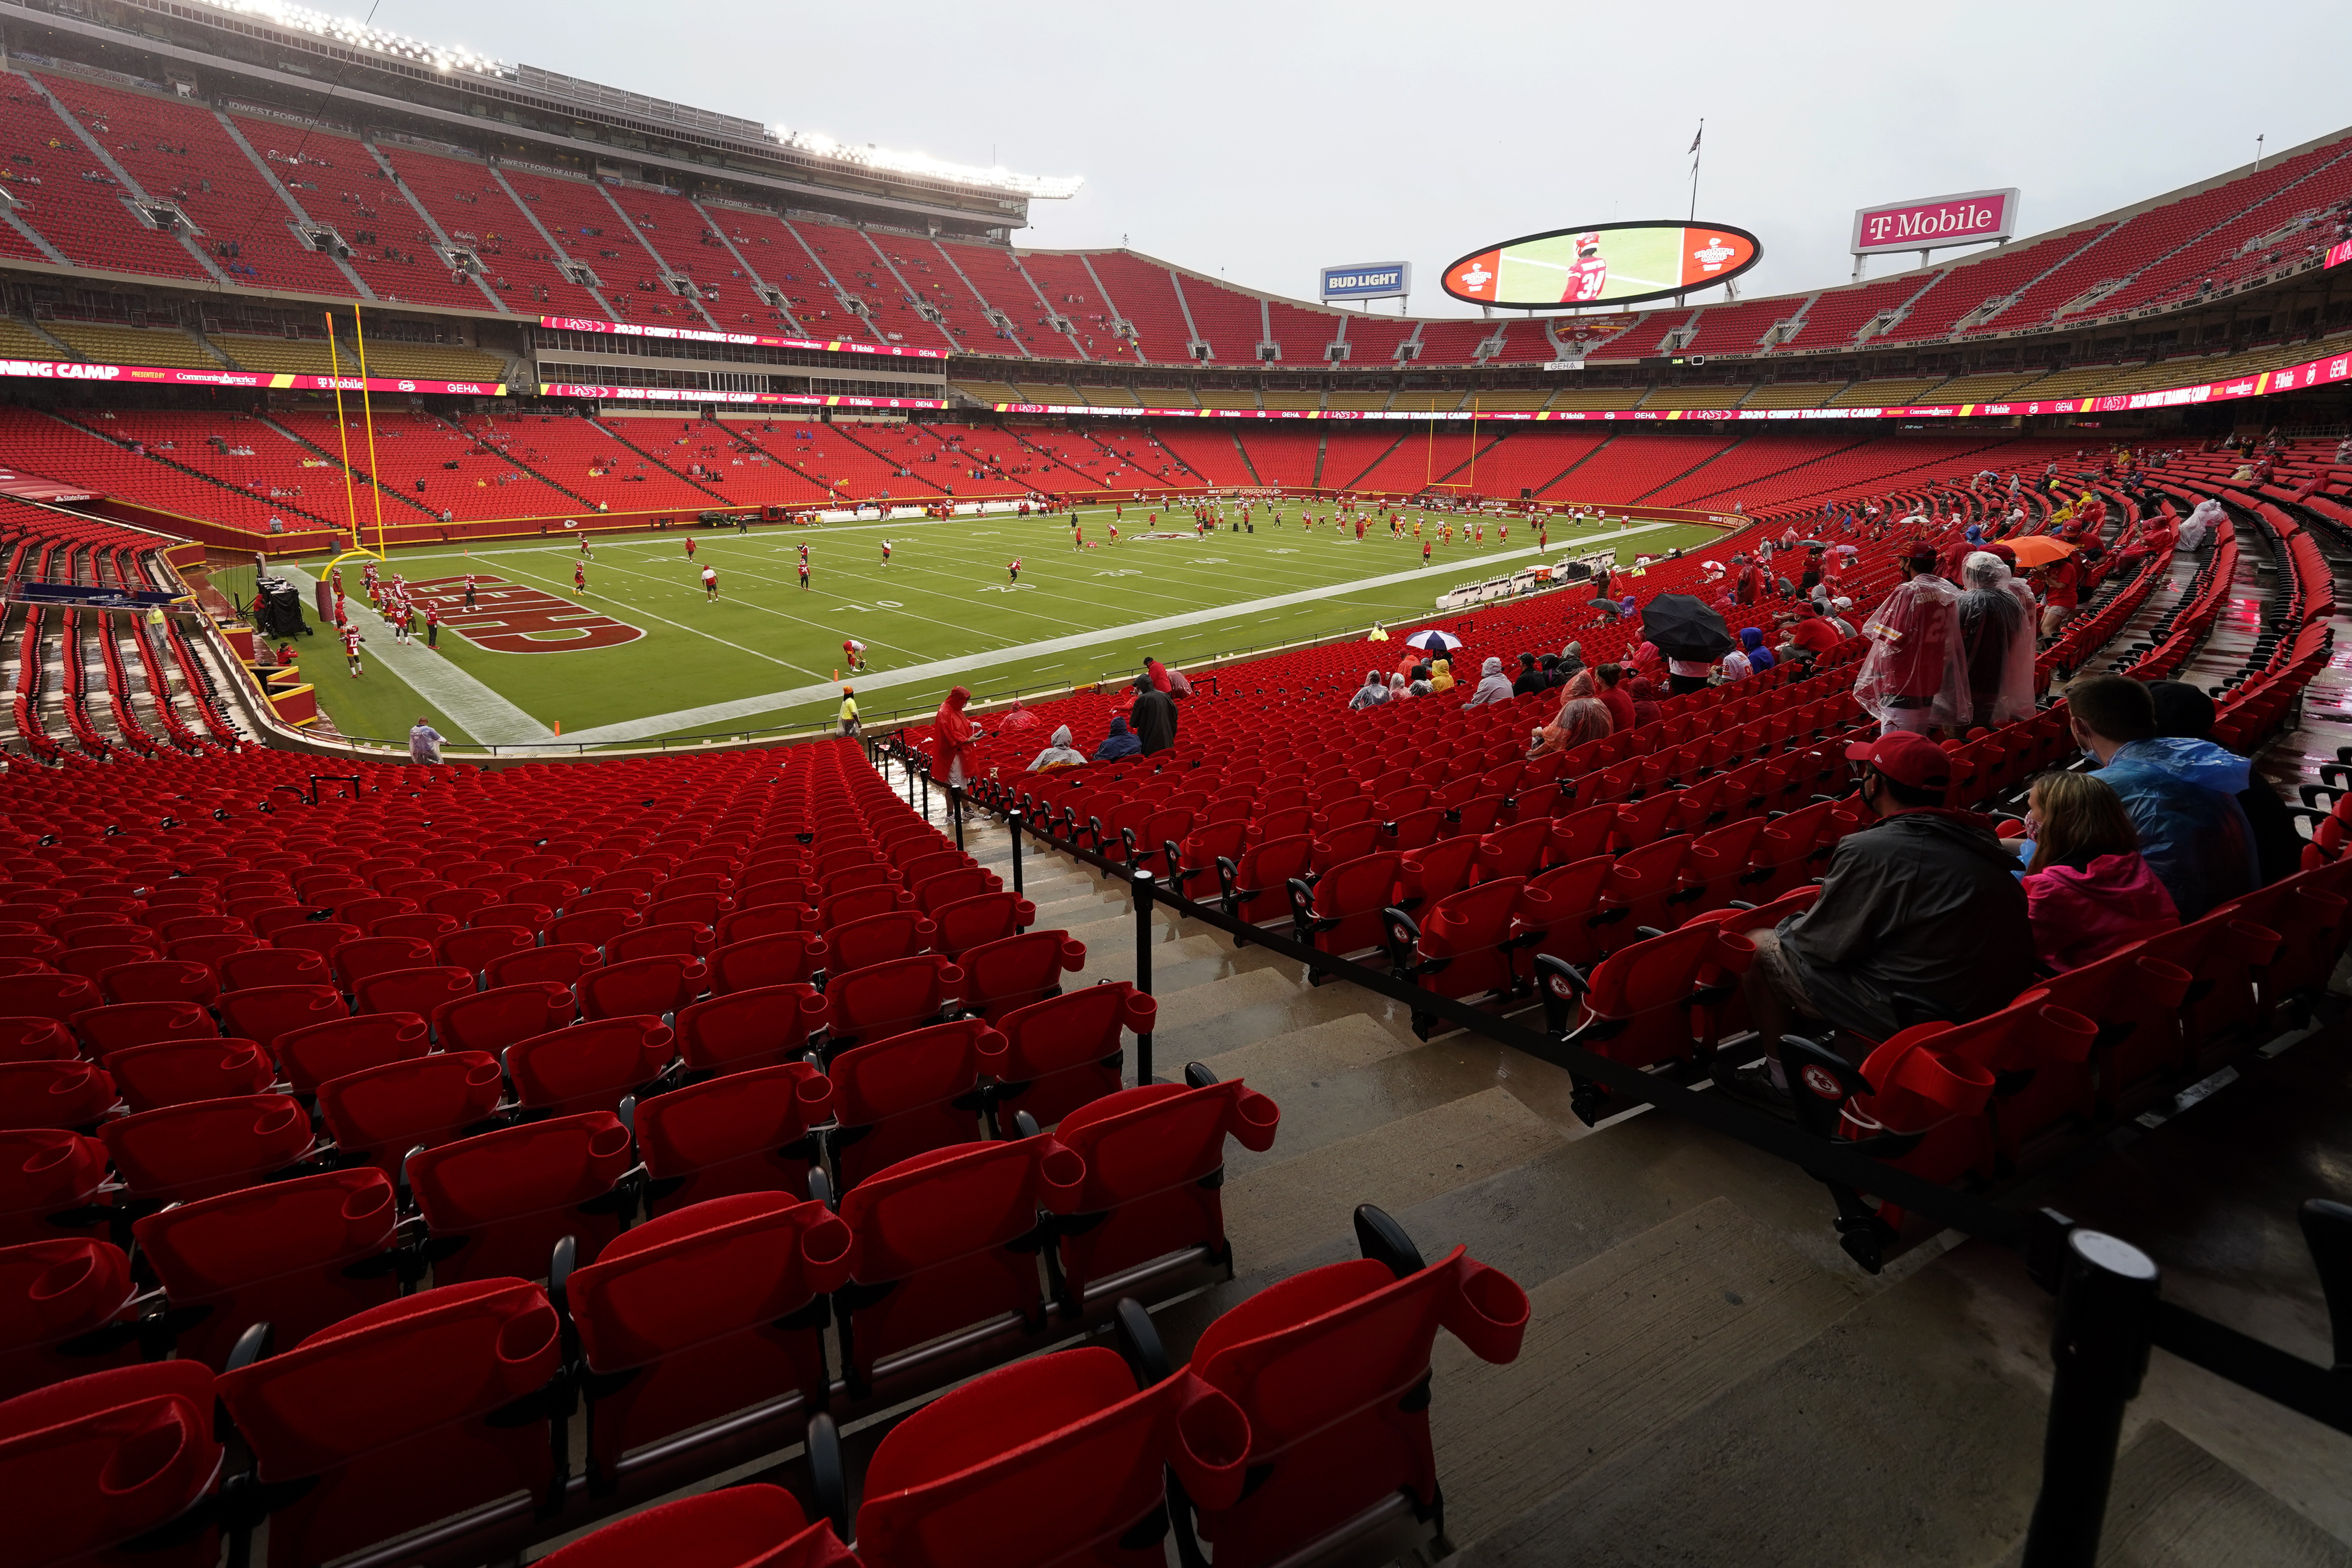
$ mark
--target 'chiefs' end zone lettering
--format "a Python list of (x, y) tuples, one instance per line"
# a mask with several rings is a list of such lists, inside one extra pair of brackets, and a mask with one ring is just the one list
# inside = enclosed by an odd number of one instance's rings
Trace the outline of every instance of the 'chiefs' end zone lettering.
[(475, 606), (466, 605), (466, 581), (463, 575), (425, 580), (409, 585), (419, 605), (438, 610), (442, 625), (485, 650), (507, 653), (541, 653), (619, 647), (645, 637), (645, 631), (603, 613), (538, 588), (510, 583), (495, 576), (475, 576)]

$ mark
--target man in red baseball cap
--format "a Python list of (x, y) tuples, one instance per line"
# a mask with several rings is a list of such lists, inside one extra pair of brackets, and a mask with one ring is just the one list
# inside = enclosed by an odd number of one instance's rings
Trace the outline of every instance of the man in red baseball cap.
[(1947, 752), (1921, 735), (1898, 730), (1846, 749), (1858, 772), (1858, 797), (1880, 820), (1839, 840), (1818, 899), (1808, 910), (1748, 934), (1758, 951), (1743, 985), (1766, 1063), (1719, 1077), (1722, 1088), (1782, 1115), (1790, 1112), (1778, 1047), (1784, 1033), (1810, 1034), (1859, 1063), (1871, 1047), (1906, 1027), (1931, 1021), (1967, 1022), (2002, 1008), (2032, 983), (2034, 961), (2025, 896), (2015, 875), (2019, 863), (1982, 816), (1943, 806), (1953, 772)]

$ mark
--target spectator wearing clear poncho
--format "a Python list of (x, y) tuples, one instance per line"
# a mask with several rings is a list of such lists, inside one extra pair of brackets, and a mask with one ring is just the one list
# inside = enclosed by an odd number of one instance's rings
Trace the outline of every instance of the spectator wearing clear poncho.
[(1959, 623), (1960, 589), (1937, 574), (1937, 551), (1922, 544), (1907, 559), (1911, 578), (1892, 592), (1861, 629), (1871, 644), (1858, 673), (1853, 695), (1864, 710), (1879, 720), (1882, 735), (1898, 730), (1922, 733), (1936, 727), (1958, 728), (1972, 708)]
[(1970, 703), (1969, 727), (1990, 728), (2021, 720), (2034, 712), (2036, 680), (2033, 602), (2029, 589), (2012, 577), (2006, 563), (1988, 551), (1969, 553), (1961, 565), (1965, 586), (1958, 602), (1959, 628)]

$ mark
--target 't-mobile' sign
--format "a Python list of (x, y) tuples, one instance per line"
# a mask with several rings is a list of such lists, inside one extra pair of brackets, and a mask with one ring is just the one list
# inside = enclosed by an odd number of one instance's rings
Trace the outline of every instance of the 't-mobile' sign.
[(1851, 252), (1857, 256), (1886, 251), (1920, 250), (2010, 238), (2015, 230), (2020, 193), (2017, 187), (1962, 194), (1856, 210)]
[(1396, 262), (1324, 267), (1320, 274), (1320, 298), (1325, 301), (1346, 299), (1366, 300), (1400, 297), (1411, 293), (1411, 269), (1409, 262)]

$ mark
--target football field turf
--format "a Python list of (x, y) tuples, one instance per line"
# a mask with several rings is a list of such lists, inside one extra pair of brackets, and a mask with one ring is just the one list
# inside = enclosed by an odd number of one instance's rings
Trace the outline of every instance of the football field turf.
[[(1187, 667), (1212, 656), (1431, 616), (1439, 592), (1536, 564), (1535, 535), (1522, 522), (1503, 542), (1490, 519), (1484, 542), (1437, 542), (1438, 516), (1423, 524), (1434, 558), (1424, 570), (1408, 514), (1405, 537), (1300, 525), (1298, 506), (1286, 504), (1275, 526), (1261, 505), (1255, 532), (1192, 537), (1189, 515), (1160, 520), (1183, 538), (1143, 538), (1145, 511), (1130, 506), (1114, 544), (1108, 506), (1080, 513), (1087, 548), (1075, 549), (1068, 517), (977, 516), (970, 519), (598, 535), (583, 561), (574, 536), (394, 552), (387, 568), (418, 585), (474, 574), (484, 602), (520, 592), (559, 615), (593, 611), (604, 647), (582, 647), (575, 628), (499, 636), (496, 627), (443, 626), (437, 651), (401, 647), (360, 595), (356, 562), (342, 568), (357, 621), (367, 639), (365, 674), (352, 680), (325, 633), (304, 640), (301, 660), (336, 728), (352, 738), (398, 739), (421, 711), (452, 742), (619, 743), (741, 733), (830, 721), (840, 701), (835, 678), (854, 683), (867, 723), (929, 710), (956, 683), (984, 700), (1022, 692), (1046, 699), (1076, 683), (1130, 676), (1147, 654)], [(1551, 528), (1549, 559), (1614, 546), (1620, 562), (1719, 538), (1710, 527), (1644, 520)], [(869, 669), (855, 676), (844, 667), (843, 638), (862, 640)], [(707, 600), (699, 577), (706, 563), (719, 572), (719, 598)], [(798, 551), (810, 547), (812, 587), (797, 585)], [(584, 596), (573, 585), (575, 565), (588, 576)], [(290, 571), (309, 599), (309, 573)]]

